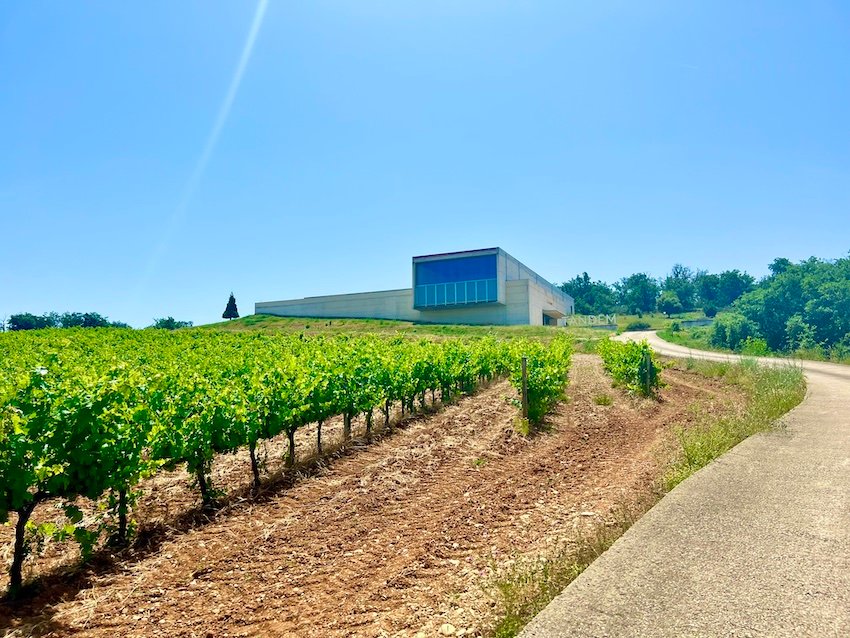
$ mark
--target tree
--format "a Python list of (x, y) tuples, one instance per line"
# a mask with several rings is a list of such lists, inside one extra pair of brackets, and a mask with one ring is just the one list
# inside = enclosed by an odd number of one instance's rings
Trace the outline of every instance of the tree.
[(645, 273), (636, 273), (615, 284), (619, 297), (619, 303), (631, 314), (654, 311), (656, 307), (656, 302), (659, 292), (658, 282)]
[(616, 304), (616, 294), (612, 287), (602, 281), (592, 281), (586, 272), (560, 285), (560, 289), (575, 299), (575, 312), (579, 314), (600, 314), (614, 312)]
[(108, 327), (110, 323), (107, 318), (103, 317), (98, 313), (91, 312), (87, 313), (65, 313), (60, 316), (59, 322), (63, 328), (78, 327), (90, 328), (91, 327)]
[(8, 330), (13, 331), (39, 329), (59, 326), (59, 316), (53, 313), (42, 315), (34, 315), (30, 313), (18, 313), (10, 316), (8, 320)]
[(721, 272), (718, 277), (718, 295), (716, 300), (721, 307), (727, 307), (734, 303), (740, 297), (753, 289), (755, 281), (753, 277), (747, 273), (735, 269)]
[(658, 309), (669, 316), (672, 315), (681, 313), (683, 310), (683, 306), (676, 293), (671, 290), (664, 290), (661, 294), (658, 300)]
[(182, 328), (192, 327), (193, 323), (190, 321), (179, 321), (170, 316), (165, 318), (158, 318), (154, 320), (153, 328), (158, 329), (176, 330)]
[(698, 271), (694, 279), (694, 284), (698, 301), (700, 305), (704, 308), (708, 305), (717, 306), (719, 302), (720, 277), (715, 274), (711, 274), (705, 271)]
[(793, 266), (792, 262), (786, 258), (777, 258), (768, 266), (773, 276), (777, 276), (782, 274), (786, 271)]
[(234, 294), (231, 291), (226, 307), (222, 316), (222, 318), (230, 320), (237, 318), (239, 318), (239, 315)]
[(691, 310), (695, 307), (696, 289), (694, 282), (694, 274), (690, 269), (680, 264), (675, 264), (672, 269), (671, 273), (665, 278), (662, 288), (665, 291), (669, 291), (674, 293), (680, 302), (683, 310)]

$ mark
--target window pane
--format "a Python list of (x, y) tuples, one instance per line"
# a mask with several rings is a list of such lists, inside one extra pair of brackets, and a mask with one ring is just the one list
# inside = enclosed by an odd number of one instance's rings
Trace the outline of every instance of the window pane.
[(466, 283), (467, 303), (474, 303), (477, 301), (476, 286), (475, 282), (471, 281)]
[(417, 286), (415, 289), (415, 301), (414, 306), (421, 306), (425, 305), (426, 301), (426, 294), (424, 286)]
[(455, 293), (456, 285), (455, 283), (446, 284), (446, 304), (454, 304), (456, 301), (456, 297)]
[(456, 302), (460, 304), (466, 303), (466, 283), (455, 283), (456, 293)]
[(487, 281), (477, 281), (477, 300), (480, 302), (487, 300)]
[(436, 305), (444, 305), (446, 302), (445, 287), (447, 286), (444, 284), (438, 284), (435, 286), (436, 290)]
[(415, 285), (420, 285), (466, 281), (497, 278), (497, 254), (445, 259), (415, 263)]
[(435, 305), (435, 286), (430, 285), (426, 286), (427, 294), (427, 305)]
[(488, 301), (495, 302), (498, 298), (497, 282), (494, 278), (487, 281), (487, 290), (488, 294), (487, 297)]

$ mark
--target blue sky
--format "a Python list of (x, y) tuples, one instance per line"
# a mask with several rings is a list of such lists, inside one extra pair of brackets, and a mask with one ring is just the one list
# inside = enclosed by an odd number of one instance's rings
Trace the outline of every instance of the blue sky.
[(200, 323), (218, 320), (232, 289), (244, 316), (258, 301), (409, 286), (411, 255), (499, 245), (551, 280), (559, 282), (583, 271), (609, 282), (639, 270), (661, 277), (677, 262), (714, 271), (738, 267), (760, 276), (774, 257), (845, 256), (850, 241), (850, 2), (644, 2), (352, 1), (257, 2), (52, 2), (27, 0), (0, 4), (0, 256), (0, 317), (16, 312), (95, 311), (140, 327), (166, 314)]

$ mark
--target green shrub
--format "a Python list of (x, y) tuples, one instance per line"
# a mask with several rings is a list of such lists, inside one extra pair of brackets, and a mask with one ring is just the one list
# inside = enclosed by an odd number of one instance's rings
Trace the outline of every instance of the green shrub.
[(681, 326), (680, 322), (676, 321), (675, 321), (671, 323), (670, 330), (673, 332), (680, 332), (681, 330)]
[(713, 325), (709, 340), (712, 346), (739, 351), (748, 338), (758, 339), (762, 336), (759, 331), (758, 326), (752, 321), (739, 314), (725, 314), (718, 318)]
[(632, 321), (625, 327), (625, 331), (638, 331), (649, 330), (651, 327), (649, 323), (642, 321)]
[(706, 303), (703, 309), (704, 315), (709, 318), (714, 318), (717, 314), (718, 310), (717, 306), (711, 303)]
[(787, 347), (790, 351), (818, 348), (818, 344), (815, 336), (815, 331), (814, 327), (804, 321), (801, 315), (795, 314), (789, 318), (785, 326), (786, 342)]
[(761, 338), (748, 337), (741, 346), (740, 352), (745, 355), (754, 356), (769, 356), (771, 352), (765, 339)]
[(638, 342), (622, 342), (607, 339), (600, 341), (597, 350), (603, 361), (603, 367), (612, 377), (615, 383), (626, 388), (630, 391), (642, 396), (650, 396), (656, 393), (662, 384), (659, 372), (661, 368), (660, 362), (656, 358), (652, 349), (646, 341)]

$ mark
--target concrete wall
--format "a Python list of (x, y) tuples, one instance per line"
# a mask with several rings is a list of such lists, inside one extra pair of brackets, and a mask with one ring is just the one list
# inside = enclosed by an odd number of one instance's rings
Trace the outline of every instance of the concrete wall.
[(506, 281), (506, 303), (455, 307), (438, 310), (420, 311), (412, 309), (412, 289), (407, 289), (303, 298), (305, 299), (255, 303), (255, 313), (297, 317), (350, 318), (369, 318), (438, 323), (514, 325), (523, 325), (535, 318), (534, 325), (542, 325), (542, 310), (530, 318), (529, 311), (529, 280)]
[[(529, 325), (543, 325), (543, 314), (544, 310), (553, 311), (562, 315), (572, 314), (572, 309), (568, 304), (547, 285), (541, 285), (532, 280), (525, 280), (528, 284), (528, 310), (530, 318)], [(565, 325), (565, 317), (557, 317), (557, 325), (561, 326)]]
[(413, 309), (413, 289), (400, 289), (395, 290), (313, 297), (300, 299), (268, 302), (256, 302), (255, 313), (297, 317), (359, 318), (370, 318), (415, 321), (420, 320), (420, 312)]

